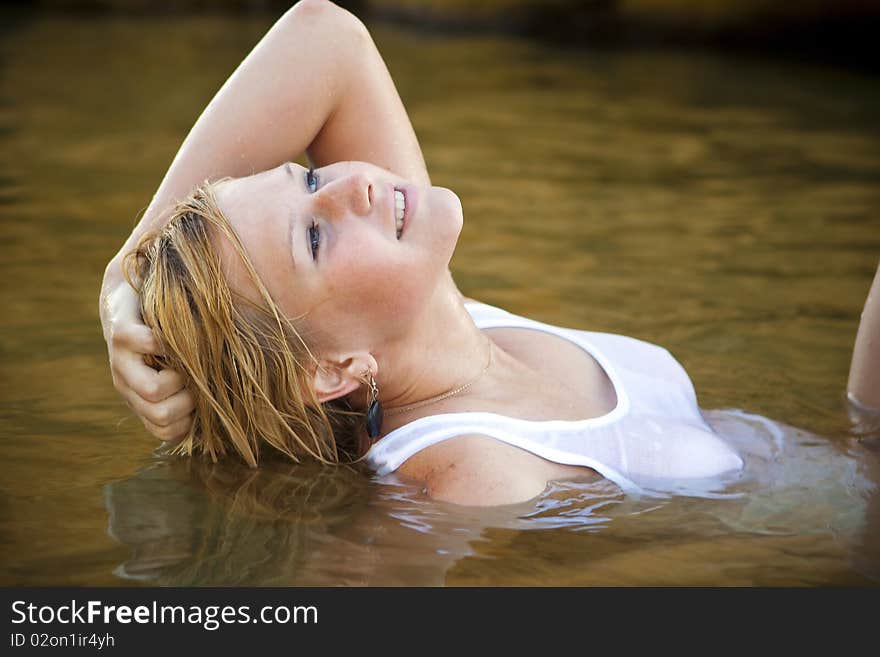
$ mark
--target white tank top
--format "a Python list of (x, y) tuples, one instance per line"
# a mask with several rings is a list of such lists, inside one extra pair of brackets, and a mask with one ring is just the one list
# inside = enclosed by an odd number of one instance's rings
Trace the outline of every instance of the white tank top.
[(666, 349), (644, 341), (620, 335), (563, 328), (528, 319), (483, 303), (470, 302), (465, 305), (479, 329), (504, 327), (541, 330), (569, 340), (589, 353), (604, 370), (614, 387), (617, 398), (616, 407), (606, 415), (582, 420), (529, 421), (488, 412), (446, 413), (419, 418), (391, 432), (371, 447), (365, 459), (381, 476), (392, 472), (420, 450), (445, 440), (466, 434), (481, 434), (525, 450), (556, 463), (589, 467), (627, 491), (687, 488), (688, 480), (706, 481), (742, 468), (743, 460), (708, 425), (701, 414), (692, 383), (683, 368)]

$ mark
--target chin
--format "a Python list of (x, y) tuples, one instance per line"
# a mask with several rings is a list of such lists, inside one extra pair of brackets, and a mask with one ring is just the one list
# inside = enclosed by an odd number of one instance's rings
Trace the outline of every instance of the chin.
[(458, 239), (463, 226), (463, 210), (460, 198), (450, 189), (442, 187), (434, 187), (432, 190), (432, 201), (431, 205), (433, 217), (437, 220), (442, 220), (442, 225), (447, 228), (453, 241), (453, 248)]

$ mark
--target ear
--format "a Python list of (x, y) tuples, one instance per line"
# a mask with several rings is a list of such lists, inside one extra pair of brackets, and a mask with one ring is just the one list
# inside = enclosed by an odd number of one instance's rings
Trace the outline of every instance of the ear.
[(313, 376), (313, 385), (320, 403), (322, 403), (345, 396), (363, 386), (363, 380), (367, 373), (371, 374), (375, 377), (378, 371), (378, 365), (374, 357), (368, 351), (360, 351), (322, 357)]

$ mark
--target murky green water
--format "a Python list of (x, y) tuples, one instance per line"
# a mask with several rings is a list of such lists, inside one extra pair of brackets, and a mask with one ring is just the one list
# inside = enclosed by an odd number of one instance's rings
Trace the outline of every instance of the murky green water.
[(552, 324), (628, 334), (664, 345), (686, 366), (706, 409), (740, 408), (784, 423), (786, 445), (764, 458), (731, 499), (629, 499), (609, 484), (558, 483), (532, 504), (479, 511), (431, 502), (403, 483), (372, 481), (355, 472), (274, 464), (258, 471), (163, 459), (112, 388), (97, 313), (97, 294), (104, 266), (147, 203), (186, 131), (213, 92), (268, 26), (272, 18), (75, 19), (46, 16), (0, 21), (0, 351), (0, 583), (15, 585), (88, 584), (589, 584), (876, 585), (880, 580), (879, 456), (858, 444), (866, 424), (853, 424), (842, 399), (852, 342), (880, 249), (880, 87), (877, 80), (813, 66), (694, 53), (566, 51), (508, 38), (436, 36), (372, 25), (419, 134), (434, 182), (454, 188), (464, 201), (466, 224), (452, 270), (465, 294)]

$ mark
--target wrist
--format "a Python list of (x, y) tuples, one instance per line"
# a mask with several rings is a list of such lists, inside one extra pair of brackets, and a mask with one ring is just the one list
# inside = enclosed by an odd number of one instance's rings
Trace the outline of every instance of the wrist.
[(125, 280), (122, 269), (122, 259), (120, 254), (116, 254), (109, 262), (105, 268), (102, 284), (99, 297), (99, 313), (102, 324), (106, 325), (108, 312), (108, 305), (109, 299), (114, 290), (118, 289), (119, 285), (125, 283)]
[(105, 268), (102, 281), (101, 296), (102, 298), (124, 281), (124, 277), (122, 269), (122, 258), (120, 254), (116, 254), (108, 263)]

